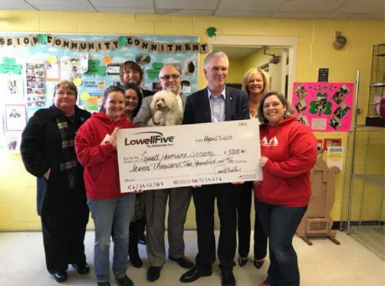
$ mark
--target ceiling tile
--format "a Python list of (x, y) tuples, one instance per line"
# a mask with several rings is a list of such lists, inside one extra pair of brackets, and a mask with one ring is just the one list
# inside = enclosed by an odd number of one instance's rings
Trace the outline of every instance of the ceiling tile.
[(323, 19), (326, 17), (327, 13), (313, 13), (309, 12), (305, 13), (306, 12), (301, 13), (297, 12), (296, 13), (286, 12), (275, 12), (274, 14), (273, 12), (272, 18), (278, 18), (285, 19), (283, 18), (290, 19)]
[(358, 13), (348, 13), (338, 12), (336, 13), (332, 13), (328, 15), (327, 16), (325, 19), (337, 19), (342, 20), (346, 19), (365, 20), (380, 20), (384, 21), (385, 19), (385, 18), (384, 14), (378, 14)]
[(155, 4), (157, 9), (176, 9), (195, 10), (193, 9), (199, 10), (203, 10), (205, 9), (210, 10), (214, 10), (217, 6), (220, 1), (221, 0), (176, 0), (155, 0)]
[(157, 14), (169, 14), (171, 13), (175, 15), (185, 15), (204, 16), (213, 16), (214, 10), (193, 10), (175, 9), (157, 9)]
[(286, 2), (288, 1), (286, 0), (244, 0), (240, 1), (228, 0), (221, 0), (219, 7), (218, 5), (218, 10), (227, 10), (246, 11), (250, 10), (257, 11), (276, 11), (280, 6)]
[(43, 5), (47, 5), (52, 6), (50, 5), (57, 6), (70, 6), (74, 5), (79, 6), (91, 6), (87, 0), (64, 0), (66, 1), (58, 0), (28, 0), (28, 4), (29, 3), (34, 6)]
[(99, 7), (94, 7), (96, 8), (98, 12), (105, 13), (120, 13), (139, 14), (155, 14), (155, 13), (154, 9), (138, 8), (121, 8), (105, 7), (101, 7), (97, 6)]
[(34, 5), (38, 10), (43, 11), (64, 11), (83, 12), (96, 12), (94, 8), (91, 6), (85, 7), (87, 6), (68, 5), (69, 6), (51, 5)]
[(366, 1), (358, 0), (348, 0), (337, 10), (338, 12), (359, 13), (381, 13), (382, 10), (382, 14), (385, 14), (385, 1), (383, 0), (364, 0)]
[(346, 0), (321, 0), (323, 1), (317, 0), (293, 0), (295, 1), (290, 1), (282, 5), (279, 10), (281, 12), (308, 12), (313, 13), (332, 12), (336, 10), (343, 2), (346, 2)]
[(120, 8), (133, 8), (150, 9), (154, 9), (153, 1), (151, 0), (139, 0), (141, 1), (135, 0), (90, 0), (93, 6), (98, 7), (114, 7), (116, 8), (116, 12), (119, 12)]
[(269, 11), (264, 12), (250, 11), (243, 11), (225, 10), (220, 10), (216, 12), (214, 16), (233, 17), (243, 17), (262, 18), (269, 18), (272, 14), (274, 12), (267, 12)]
[(25, 3), (0, 3), (0, 10), (37, 10), (32, 7), (32, 6)]

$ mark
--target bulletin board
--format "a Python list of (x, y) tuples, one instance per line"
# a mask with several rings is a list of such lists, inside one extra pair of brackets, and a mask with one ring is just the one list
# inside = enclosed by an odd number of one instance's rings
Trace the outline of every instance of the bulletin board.
[(111, 85), (116, 85), (120, 84), (119, 68), (120, 64), (128, 60), (134, 61), (142, 67), (144, 79), (141, 85), (143, 89), (154, 90), (159, 90), (158, 78), (159, 72), (164, 65), (174, 64), (181, 70), (183, 88), (182, 92), (187, 95), (198, 90), (198, 73), (199, 53), (207, 53), (207, 44), (199, 43), (198, 37), (162, 36), (142, 36), (86, 35), (8, 33), (7, 33), (2, 33), (0, 37), (0, 134), (2, 138), (0, 142), (0, 147), (4, 147), (11, 152), (18, 152), (21, 133), (30, 117), (40, 108), (49, 107), (53, 102), (53, 87), (61, 80), (72, 80), (78, 88), (78, 106), (92, 112), (98, 111), (102, 104), (104, 90)]
[(346, 132), (350, 130), (351, 126), (353, 95), (354, 83), (338, 83), (316, 82), (295, 82), (293, 86), (293, 97), (292, 104), (297, 114), (298, 121), (308, 126), (312, 131), (323, 132), (321, 131), (329, 132), (331, 131)]

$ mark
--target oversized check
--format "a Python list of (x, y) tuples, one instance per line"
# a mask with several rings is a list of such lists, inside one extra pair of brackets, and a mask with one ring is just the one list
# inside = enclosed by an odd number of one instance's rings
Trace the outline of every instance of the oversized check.
[(244, 120), (240, 121), (231, 121), (216, 123), (209, 123), (186, 125), (124, 129), (118, 131), (118, 156), (121, 192), (131, 192), (137, 190), (147, 190), (232, 182), (262, 180), (262, 172), (260, 162), (259, 124), (257, 120)]

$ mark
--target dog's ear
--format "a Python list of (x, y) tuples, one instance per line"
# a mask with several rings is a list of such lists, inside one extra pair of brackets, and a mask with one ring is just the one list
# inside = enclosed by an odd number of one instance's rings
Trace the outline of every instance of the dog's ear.
[(165, 95), (165, 102), (167, 106), (169, 109), (173, 109), (174, 104), (175, 106), (176, 98), (174, 94), (170, 92), (166, 92)]
[(153, 97), (150, 105), (150, 109), (154, 112), (157, 110), (156, 107), (156, 103), (157, 99), (154, 95)]

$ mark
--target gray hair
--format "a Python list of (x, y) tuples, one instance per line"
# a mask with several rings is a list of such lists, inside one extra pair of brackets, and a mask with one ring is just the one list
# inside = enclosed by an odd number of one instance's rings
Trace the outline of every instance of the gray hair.
[(224, 52), (220, 51), (214, 51), (210, 53), (206, 56), (206, 57), (204, 61), (204, 69), (206, 70), (210, 67), (210, 63), (212, 58), (221, 57), (225, 58), (225, 59), (227, 63), (227, 67), (229, 67), (229, 60), (227, 56)]
[(76, 85), (71, 81), (67, 80), (63, 80), (61, 81), (55, 85), (53, 93), (54, 98), (55, 97), (57, 90), (61, 87), (67, 88), (71, 90), (75, 93), (76, 99), (78, 95), (78, 91)]

